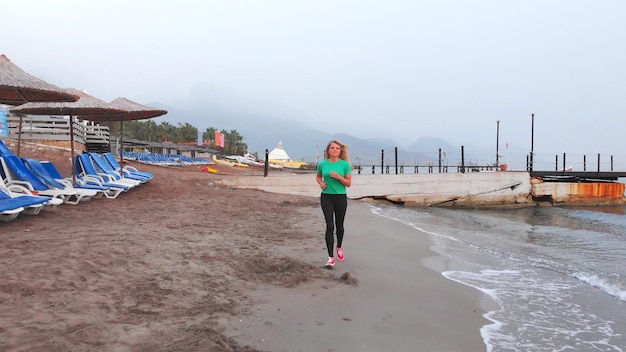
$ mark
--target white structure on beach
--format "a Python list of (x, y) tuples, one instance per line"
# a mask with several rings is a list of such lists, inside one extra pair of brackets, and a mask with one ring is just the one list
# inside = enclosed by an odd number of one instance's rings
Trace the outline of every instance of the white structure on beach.
[(287, 162), (291, 160), (290, 159), (288, 155), (284, 149), (281, 141), (279, 141), (278, 146), (271, 151), (268, 155), (268, 159), (270, 160), (283, 161)]

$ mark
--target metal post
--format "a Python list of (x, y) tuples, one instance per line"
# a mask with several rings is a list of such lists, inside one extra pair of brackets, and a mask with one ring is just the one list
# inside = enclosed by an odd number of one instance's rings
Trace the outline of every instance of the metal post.
[(398, 174), (398, 148), (396, 147), (394, 147), (395, 159), (395, 174)]
[(384, 149), (382, 149), (381, 152), (381, 174), (385, 173), (384, 172)]
[(583, 155), (583, 171), (586, 171), (586, 155)]
[(69, 115), (70, 138), (70, 150), (72, 173), (72, 186), (76, 186), (77, 182), (76, 175), (76, 162), (74, 152), (74, 132), (73, 125), (74, 127), (73, 119), (72, 115)]
[(268, 176), (269, 164), (269, 152), (267, 148), (265, 151), (265, 155), (264, 172), (264, 177), (266, 177)]
[(496, 169), (499, 165), (499, 128), (500, 120), (497, 120), (497, 130), (496, 147), (496, 165), (495, 163)]
[(438, 172), (441, 173), (442, 163), (441, 148), (439, 148), (438, 166)]
[(465, 173), (465, 169), (464, 156), (464, 146), (461, 146), (461, 173)]
[[(22, 136), (22, 124), (23, 118), (21, 113), (19, 116), (18, 135), (17, 154), (18, 157), (20, 157), (21, 138)], [(8, 127), (7, 125), (7, 129), (8, 131)], [(32, 132), (32, 127), (31, 130)]]
[(597, 172), (600, 172), (600, 153), (598, 153), (597, 158)]
[(555, 171), (558, 171), (558, 155), (559, 154), (555, 155)]
[(123, 123), (121, 117), (120, 120), (120, 144), (121, 148), (120, 157), (120, 177), (123, 177), (123, 171), (124, 153), (123, 134)]
[(563, 153), (563, 171), (567, 170), (566, 169), (566, 153)]
[(531, 116), (532, 120), (531, 125), (531, 148), (530, 155), (529, 170), (532, 171), (533, 171), (533, 164), (534, 144), (534, 113), (532, 113)]

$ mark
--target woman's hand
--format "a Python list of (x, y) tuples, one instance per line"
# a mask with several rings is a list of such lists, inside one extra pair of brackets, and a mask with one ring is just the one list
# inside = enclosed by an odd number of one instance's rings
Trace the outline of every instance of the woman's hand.
[(325, 183), (321, 174), (317, 174), (316, 177), (317, 182), (321, 189), (323, 190), (327, 188), (327, 184)]
[(342, 176), (338, 173), (334, 171), (331, 171), (329, 175), (331, 177), (340, 181), (344, 186), (349, 187), (351, 186), (351, 174), (347, 174), (346, 176)]

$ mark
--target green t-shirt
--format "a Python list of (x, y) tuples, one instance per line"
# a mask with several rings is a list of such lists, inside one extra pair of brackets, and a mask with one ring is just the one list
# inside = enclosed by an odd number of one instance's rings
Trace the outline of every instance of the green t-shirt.
[(330, 172), (333, 171), (344, 177), (351, 173), (352, 168), (350, 163), (346, 160), (340, 159), (335, 162), (332, 162), (327, 159), (325, 159), (318, 164), (317, 173), (322, 175), (324, 183), (327, 185), (326, 189), (322, 189), (322, 193), (329, 194), (346, 194), (346, 186), (344, 185), (338, 180), (334, 178), (330, 177)]

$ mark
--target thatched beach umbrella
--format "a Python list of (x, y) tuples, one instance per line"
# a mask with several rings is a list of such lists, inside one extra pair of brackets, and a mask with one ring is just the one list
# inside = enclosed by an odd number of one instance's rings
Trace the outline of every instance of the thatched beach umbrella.
[(72, 178), (75, 183), (74, 135), (74, 125), (73, 118), (77, 116), (86, 119), (110, 119), (113, 114), (122, 115), (124, 111), (113, 106), (106, 102), (89, 95), (82, 91), (74, 89), (67, 89), (71, 93), (80, 97), (76, 102), (60, 102), (38, 103), (27, 103), (9, 110), (14, 113), (21, 113), (35, 115), (54, 115), (69, 116), (70, 124), (71, 161), (72, 163)]
[(0, 56), (0, 104), (13, 105), (20, 105), (29, 102), (70, 101), (76, 101), (78, 96), (29, 74), (13, 63), (4, 54)]
[(152, 118), (167, 114), (167, 110), (157, 109), (137, 103), (124, 97), (118, 97), (109, 104), (124, 111), (123, 115), (119, 115), (111, 116), (110, 120), (120, 120), (120, 144), (122, 149), (120, 155), (120, 161), (123, 162), (123, 120), (139, 120)]
[[(4, 54), (0, 56), (0, 104), (11, 105), (20, 105), (29, 102), (40, 102), (61, 101), (72, 102), (77, 100), (78, 96), (29, 74), (13, 63)], [(22, 117), (20, 116), (18, 128), (18, 144), (17, 155), (20, 155), (20, 143), (22, 123)]]

